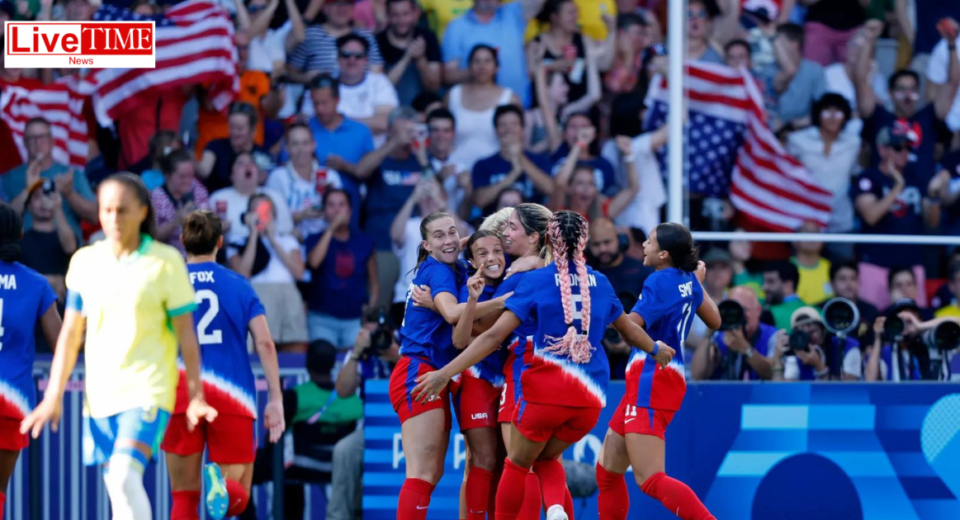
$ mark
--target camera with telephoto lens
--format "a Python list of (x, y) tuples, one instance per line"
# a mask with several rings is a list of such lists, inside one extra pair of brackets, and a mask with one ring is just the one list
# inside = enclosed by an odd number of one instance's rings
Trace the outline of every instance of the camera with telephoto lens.
[(899, 316), (890, 316), (885, 319), (883, 330), (883, 334), (888, 341), (899, 341), (903, 338), (903, 334), (905, 329), (905, 323)]
[(960, 325), (953, 322), (942, 322), (934, 328), (925, 331), (922, 335), (922, 342), (930, 349), (945, 351), (952, 350), (960, 346)]
[(859, 310), (855, 304), (846, 298), (838, 297), (831, 299), (824, 304), (822, 313), (824, 321), (825, 328), (830, 332), (837, 335), (846, 335), (856, 330), (860, 323), (860, 315)]
[(721, 332), (735, 330), (739, 330), (746, 325), (745, 311), (741, 305), (735, 301), (729, 300), (725, 300), (717, 304), (721, 319), (721, 325), (719, 329)]
[(809, 347), (811, 340), (810, 334), (803, 330), (799, 329), (793, 329), (789, 335), (788, 340), (789, 349), (786, 355), (795, 355), (797, 351), (809, 352)]
[(368, 359), (372, 356), (377, 357), (390, 348), (393, 342), (393, 330), (389, 323), (385, 309), (379, 309), (376, 316), (377, 328), (371, 333), (370, 340), (370, 346), (363, 351), (362, 359)]

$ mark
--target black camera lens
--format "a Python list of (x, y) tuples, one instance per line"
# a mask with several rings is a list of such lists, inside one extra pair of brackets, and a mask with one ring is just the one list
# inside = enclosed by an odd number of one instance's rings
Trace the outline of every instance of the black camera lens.
[(859, 311), (853, 302), (846, 299), (838, 297), (830, 300), (823, 306), (823, 315), (825, 327), (831, 332), (837, 334), (848, 334), (854, 331), (859, 324), (860, 320)]
[(619, 343), (621, 340), (621, 336), (619, 332), (615, 329), (609, 326), (604, 333), (604, 341), (611, 343)]
[(905, 329), (905, 325), (902, 319), (896, 316), (889, 316), (884, 323), (884, 334), (888, 340), (891, 340), (902, 337), (903, 333)]
[(952, 322), (945, 322), (932, 329), (926, 331), (923, 335), (923, 340), (928, 348), (939, 350), (952, 350), (956, 348), (960, 345), (960, 325)]
[(721, 319), (720, 331), (738, 330), (744, 326), (746, 322), (745, 312), (742, 306), (737, 302), (730, 300), (726, 300), (717, 304)]
[(808, 352), (811, 339), (810, 334), (803, 330), (799, 329), (793, 329), (789, 336), (789, 346), (791, 352), (801, 351), (804, 352)]

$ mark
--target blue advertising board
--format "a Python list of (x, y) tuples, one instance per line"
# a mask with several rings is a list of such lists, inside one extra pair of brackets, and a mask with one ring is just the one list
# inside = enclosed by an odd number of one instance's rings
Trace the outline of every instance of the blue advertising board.
[[(960, 520), (960, 386), (955, 384), (769, 383), (690, 383), (683, 406), (667, 431), (667, 473), (689, 484), (717, 518), (735, 520)], [(395, 520), (398, 495), (405, 476), (399, 422), (389, 402), (386, 381), (369, 381), (366, 388), (364, 503), (364, 520)], [(454, 423), (443, 476), (432, 497), (427, 520), (458, 518), (458, 493), (465, 459), (463, 439)], [(608, 404), (594, 430), (566, 453), (564, 457), (594, 465), (611, 415), (624, 391), (623, 384), (614, 382), (608, 390)], [(677, 518), (658, 503), (643, 494), (627, 472), (632, 514), (653, 520)], [(596, 496), (576, 501), (577, 519), (597, 519)]]

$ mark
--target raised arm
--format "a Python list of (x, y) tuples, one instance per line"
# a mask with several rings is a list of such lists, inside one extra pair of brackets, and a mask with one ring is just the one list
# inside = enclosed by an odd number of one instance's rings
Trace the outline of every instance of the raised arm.
[(634, 157), (632, 151), (632, 143), (630, 138), (625, 136), (617, 136), (615, 139), (623, 163), (626, 171), (627, 186), (621, 190), (611, 199), (608, 209), (608, 217), (613, 218), (619, 215), (631, 204), (641, 188), (637, 169)]
[(298, 45), (304, 41), (305, 37), (305, 24), (295, 0), (284, 0), (288, 15), (291, 25), (291, 29), (287, 35), (284, 43), (287, 53), (292, 52)]
[(871, 117), (876, 107), (876, 96), (870, 83), (870, 74), (876, 43), (883, 29), (883, 22), (876, 20), (870, 20), (865, 25), (863, 31), (865, 40), (858, 59), (853, 80), (855, 88), (860, 114), (863, 119), (867, 119)]
[(956, 46), (957, 22), (950, 18), (945, 25), (949, 26), (942, 29), (941, 34), (946, 41), (948, 48), (948, 65), (947, 84), (938, 86), (934, 103), (936, 113), (938, 118), (944, 119), (951, 110), (960, 82), (960, 62), (958, 62)]

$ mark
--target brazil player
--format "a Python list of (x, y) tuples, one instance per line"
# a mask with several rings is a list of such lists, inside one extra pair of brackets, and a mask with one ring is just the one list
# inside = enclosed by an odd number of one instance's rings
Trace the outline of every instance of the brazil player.
[(8, 204), (0, 203), (0, 520), (3, 516), (6, 489), (20, 453), (28, 444), (28, 437), (19, 432), (20, 423), (35, 405), (35, 385), (32, 375), (35, 354), (34, 335), (35, 327), (39, 322), (48, 345), (55, 345), (61, 325), (61, 319), (57, 309), (55, 293), (43, 276), (17, 262), (20, 256), (20, 240), (22, 233), (22, 219)]
[(564, 469), (558, 459), (566, 448), (583, 438), (594, 427), (605, 404), (605, 393), (609, 378), (609, 365), (601, 342), (605, 329), (612, 325), (620, 332), (626, 342), (648, 353), (661, 365), (669, 363), (674, 353), (670, 347), (654, 341), (627, 317), (609, 281), (586, 265), (584, 251), (587, 241), (587, 222), (577, 212), (559, 211), (551, 217), (547, 232), (554, 264), (529, 272), (505, 305), (506, 309), (493, 327), (479, 337), (459, 356), (439, 370), (421, 374), (412, 393), (417, 402), (429, 400), (442, 393), (453, 376), (466, 370), (498, 348), (502, 341), (528, 320), (537, 323), (533, 341), (534, 355), (520, 365), (519, 395), (511, 425), (507, 459), (497, 493), (496, 508), (498, 518), (516, 519), (524, 502), (527, 476), (533, 466), (539, 479), (548, 520), (567, 520), (573, 514), (564, 507), (566, 490)]
[(181, 347), (190, 399), (186, 414), (190, 427), (216, 419), (216, 411), (205, 403), (200, 382), (200, 360), (192, 313), (196, 306), (184, 261), (177, 250), (152, 239), (155, 218), (146, 187), (136, 175), (125, 173), (110, 176), (100, 185), (98, 194), (99, 220), (107, 239), (76, 251), (66, 277), (67, 307), (52, 366), (49, 385), (42, 401), (22, 422), (21, 431), (37, 438), (48, 422), (55, 430), (60, 417), (64, 387), (76, 363), (85, 331), (85, 402), (83, 452), (85, 464), (107, 466), (103, 476), (115, 520), (152, 520), (152, 512), (142, 479), (144, 470), (158, 446), (174, 406), (177, 382), (177, 344)]
[[(240, 275), (216, 263), (216, 254), (224, 243), (221, 220), (211, 211), (195, 211), (184, 219), (181, 240), (187, 253), (187, 269), (196, 294), (197, 309), (194, 313), (202, 359), (201, 378), (205, 400), (218, 411), (217, 421), (210, 423), (203, 422), (191, 430), (185, 415), (188, 402), (187, 386), (182, 373), (177, 391), (177, 401), (162, 445), (170, 475), (173, 501), (171, 520), (197, 520), (202, 475), (206, 490), (205, 501), (208, 514), (215, 519), (238, 515), (245, 510), (248, 503), (257, 445), (255, 427), (257, 414), (255, 381), (247, 351), (247, 333), (251, 333), (265, 373), (269, 392), (264, 418), (271, 442), (276, 442), (285, 430), (284, 417), (276, 349), (269, 330), (263, 306), (247, 280)], [(211, 463), (201, 470), (204, 448)]]
[[(678, 348), (677, 356), (666, 368), (652, 363), (645, 353), (633, 352), (627, 366), (626, 392), (610, 423), (596, 468), (599, 491), (599, 520), (626, 520), (629, 507), (629, 500), (624, 474), (631, 463), (636, 482), (645, 494), (659, 501), (670, 511), (685, 520), (709, 520), (714, 518), (689, 487), (665, 474), (665, 431), (682, 402), (686, 391), (682, 353)], [(682, 346), (692, 325), (694, 312), (711, 329), (718, 329), (721, 321), (718, 308), (701, 286), (706, 273), (704, 264), (698, 260), (698, 252), (688, 229), (677, 223), (662, 223), (655, 228), (643, 245), (645, 255), (644, 264), (656, 270), (645, 281), (641, 296), (630, 315), (631, 320), (648, 331), (654, 339)]]

